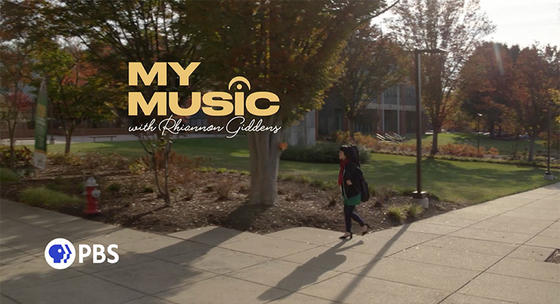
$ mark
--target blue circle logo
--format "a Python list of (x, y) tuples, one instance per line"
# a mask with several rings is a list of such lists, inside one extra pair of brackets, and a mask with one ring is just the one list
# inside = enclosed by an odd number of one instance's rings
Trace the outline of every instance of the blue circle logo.
[(67, 268), (72, 265), (74, 261), (76, 256), (76, 252), (74, 247), (72, 243), (66, 239), (62, 238), (56, 238), (49, 242), (45, 248), (44, 255), (46, 261), (52, 268), (57, 269), (63, 269)]

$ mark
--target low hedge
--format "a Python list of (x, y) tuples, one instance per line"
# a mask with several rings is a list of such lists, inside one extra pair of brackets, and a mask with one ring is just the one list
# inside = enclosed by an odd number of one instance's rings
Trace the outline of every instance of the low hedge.
[(83, 200), (75, 196), (71, 196), (67, 194), (54, 190), (43, 187), (35, 187), (31, 188), (27, 188), (20, 192), (19, 197), (20, 201), (27, 204), (34, 206), (59, 207), (77, 207), (83, 204)]
[[(287, 148), (281, 155), (281, 160), (286, 160), (306, 162), (325, 163), (339, 163), (339, 154), (340, 145), (333, 143), (319, 143), (315, 145), (307, 147), (301, 146), (292, 146)], [(360, 163), (367, 163), (370, 158), (370, 153), (362, 147), (358, 146), (360, 159)]]

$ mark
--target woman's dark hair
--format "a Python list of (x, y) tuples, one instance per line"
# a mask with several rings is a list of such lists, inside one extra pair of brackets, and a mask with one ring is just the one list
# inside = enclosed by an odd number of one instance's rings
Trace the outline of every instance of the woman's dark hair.
[(359, 166), (359, 159), (358, 150), (356, 146), (348, 145), (343, 145), (340, 147), (340, 151), (342, 151), (346, 157), (350, 162), (353, 162)]

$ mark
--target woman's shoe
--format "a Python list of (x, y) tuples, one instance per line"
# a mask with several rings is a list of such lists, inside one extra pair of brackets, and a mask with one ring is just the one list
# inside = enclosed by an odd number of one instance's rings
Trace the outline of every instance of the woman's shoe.
[(362, 226), (366, 229), (362, 231), (362, 236), (368, 233), (370, 229), (370, 226), (368, 224), (364, 224), (364, 226)]
[(351, 240), (353, 235), (351, 232), (349, 234), (348, 232), (343, 235), (344, 236), (339, 237), (339, 239), (344, 240)]

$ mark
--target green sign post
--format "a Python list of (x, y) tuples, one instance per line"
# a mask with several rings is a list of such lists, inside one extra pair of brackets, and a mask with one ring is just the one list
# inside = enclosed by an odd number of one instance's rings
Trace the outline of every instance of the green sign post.
[(47, 139), (47, 107), (48, 103), (46, 85), (44, 78), (41, 82), (39, 93), (36, 106), (35, 117), (35, 149), (33, 159), (33, 165), (37, 168), (44, 169), (46, 165)]

